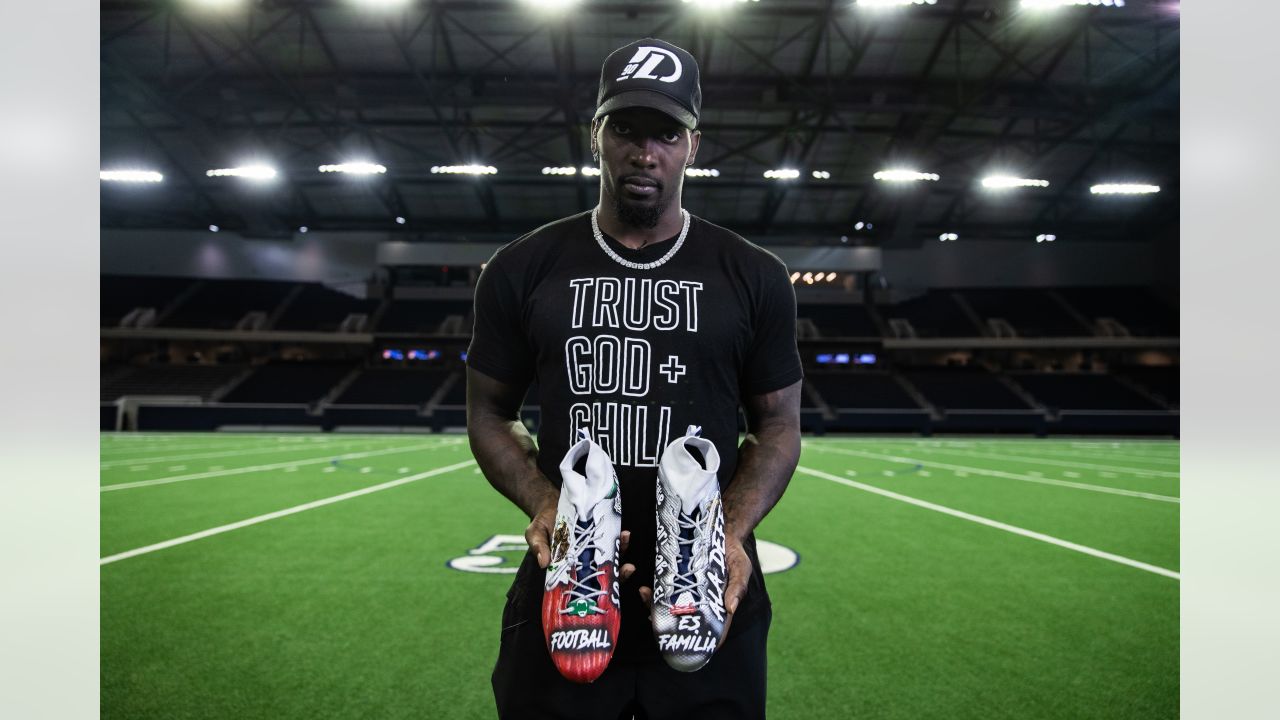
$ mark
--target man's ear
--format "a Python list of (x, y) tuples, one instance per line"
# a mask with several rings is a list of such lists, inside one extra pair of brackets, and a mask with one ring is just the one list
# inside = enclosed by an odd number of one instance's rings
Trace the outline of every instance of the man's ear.
[(598, 141), (597, 143), (598, 132), (603, 118), (592, 119), (590, 134), (590, 150), (592, 155), (598, 157), (599, 152)]
[(690, 149), (688, 158), (685, 166), (690, 166), (694, 165), (697, 151), (699, 147), (701, 134), (699, 130), (692, 130), (690, 136)]

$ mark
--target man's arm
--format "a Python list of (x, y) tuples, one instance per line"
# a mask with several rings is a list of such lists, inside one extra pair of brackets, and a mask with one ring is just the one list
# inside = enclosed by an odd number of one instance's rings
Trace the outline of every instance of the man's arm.
[(743, 547), (743, 542), (781, 497), (794, 473), (800, 454), (800, 431), (799, 416), (802, 381), (797, 382), (777, 391), (745, 398), (744, 404), (749, 430), (739, 450), (739, 459), (732, 481), (722, 497), (725, 516), (726, 558), (728, 569), (726, 592), (726, 609), (731, 614), (735, 612), (745, 592), (753, 567)]
[[(739, 450), (738, 464), (729, 488), (721, 495), (725, 517), (725, 550), (728, 575), (725, 593), (726, 610), (729, 616), (724, 628), (726, 633), (745, 591), (754, 567), (744, 548), (743, 542), (780, 498), (788, 485), (798, 461), (800, 452), (799, 408), (802, 380), (776, 391), (746, 398), (744, 404), (750, 430)], [(643, 601), (651, 606), (653, 589), (643, 586), (639, 591)]]
[(540, 567), (545, 568), (550, 560), (550, 539), (555, 520), (559, 491), (537, 468), (537, 447), (518, 416), (525, 390), (502, 382), (467, 367), (467, 431), (471, 450), (488, 482), (532, 519), (524, 534), (531, 550), (536, 554)]
[[(531, 521), (524, 533), (530, 552), (535, 553), (539, 566), (545, 569), (551, 560), (550, 542), (556, 519), (559, 491), (537, 467), (538, 448), (518, 416), (525, 390), (502, 382), (467, 367), (467, 425), (470, 447), (482, 472), (491, 485), (529, 516)], [(626, 581), (636, 568), (633, 563), (624, 563), (619, 569), (619, 581)], [(623, 531), (620, 536), (620, 551), (626, 553), (631, 532)]]

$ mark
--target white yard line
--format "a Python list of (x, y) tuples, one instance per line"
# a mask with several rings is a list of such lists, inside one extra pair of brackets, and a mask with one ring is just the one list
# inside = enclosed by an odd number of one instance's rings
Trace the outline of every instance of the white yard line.
[[(215, 446), (224, 448), (235, 447), (274, 447), (284, 444), (303, 446), (321, 445), (337, 441), (351, 441), (351, 436), (324, 438), (317, 441), (309, 438), (287, 438), (288, 442), (278, 441), (263, 437), (223, 435), (209, 433), (201, 436), (198, 442), (179, 443), (151, 442), (114, 443), (109, 445), (99, 445), (103, 453), (120, 453), (191, 450), (206, 449)], [(194, 438), (187, 438), (184, 440), (197, 440)]]
[(1126, 462), (1126, 461), (1180, 465), (1181, 461), (1180, 456), (1167, 454), (1155, 455), (1148, 455), (1121, 453), (1101, 453), (1089, 451), (1071, 451), (1065, 452), (1036, 450), (1053, 457), (1096, 459), (1100, 460)]
[(172, 547), (238, 529), (376, 492), (430, 477), (454, 471), (474, 464), (475, 460), (468, 460), (447, 466), (387, 482), (247, 519), (101, 558), (100, 566), (129, 558)]
[(1065, 443), (1045, 440), (966, 442), (917, 440), (849, 438), (828, 437), (821, 440), (828, 442), (883, 446), (903, 446), (933, 449), (952, 449), (957, 448), (969, 450), (991, 449), (996, 451), (1035, 452), (1037, 456), (1044, 455), (1059, 457), (1125, 461), (1150, 462), (1174, 464), (1180, 463), (1177, 446), (1173, 448), (1174, 453), (1147, 453), (1135, 448), (1124, 448), (1099, 452), (1092, 448), (1076, 448)]
[(967, 451), (962, 452), (931, 448), (926, 451), (948, 454), (1025, 463), (1051, 465), (1077, 469), (1100, 470), (1138, 475), (1145, 475), (1169, 478), (1180, 478), (1180, 473), (1161, 470), (1151, 470), (1120, 466), (1047, 459), (1035, 456), (1013, 455)]
[(796, 471), (923, 508), (980, 524), (1053, 545), (1174, 579), (1180, 581), (1180, 573), (1167, 569), (1044, 534), (951, 508), (843, 478), (820, 471), (801, 466)]
[(130, 459), (112, 460), (100, 462), (100, 468), (105, 469), (130, 464), (184, 461), (207, 458), (224, 457), (238, 455), (286, 452), (307, 452), (320, 448), (347, 447), (360, 444), (367, 444), (362, 441), (348, 441), (313, 445), (309, 444), (283, 447), (277, 445), (246, 447), (213, 452), (155, 457), (142, 457)]
[(293, 460), (277, 463), (181, 475), (141, 481), (101, 486), (99, 491), (106, 492), (173, 483), (206, 478), (275, 470), (291, 466), (300, 466), (329, 463), (333, 460), (345, 460), (372, 457), (406, 452), (437, 448), (462, 442), (461, 438), (442, 442), (422, 444), (383, 450), (350, 453), (334, 456), (330, 455), (302, 460)]
[(1028, 463), (1054, 465), (1079, 469), (1102, 470), (1140, 475), (1174, 478), (1180, 477), (1180, 473), (1161, 470), (1151, 470), (1122, 466), (1118, 466), (1047, 459), (1037, 456), (1013, 455), (980, 452), (966, 449), (958, 450), (932, 446), (917, 446), (920, 451), (994, 459)]
[(1020, 481), (1152, 500), (1174, 503), (1180, 503), (1180, 499), (1176, 497), (1075, 482), (959, 465), (950, 464), (933, 461), (840, 448), (831, 448), (805, 442), (805, 447), (811, 447), (820, 452), (828, 452), (888, 461), (954, 471), (958, 474), (969, 473)]
[[(1055, 449), (1028, 447), (1006, 446), (1001, 447), (997, 446), (993, 448), (998, 451), (1012, 450), (1016, 447), (1021, 452), (1030, 451), (1036, 453), (1035, 457), (1048, 456), (1046, 457), (1078, 458), (1121, 462), (1130, 461), (1148, 463), (1159, 463), (1177, 465), (1181, 463), (1179, 458), (1166, 455), (1156, 456), (1146, 456), (1127, 454), (1100, 453), (1082, 450), (1062, 452)], [(920, 446), (932, 449), (943, 449), (936, 446)]]

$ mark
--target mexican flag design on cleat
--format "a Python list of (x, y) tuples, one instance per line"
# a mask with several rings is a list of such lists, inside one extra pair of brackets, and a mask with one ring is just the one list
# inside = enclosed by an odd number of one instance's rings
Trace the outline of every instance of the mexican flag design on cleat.
[(621, 499), (617, 478), (610, 458), (583, 429), (579, 431), (580, 439), (568, 452), (560, 464), (562, 483), (552, 539), (552, 558), (547, 568), (542, 609), (542, 622), (549, 652), (558, 671), (569, 680), (584, 683), (592, 682), (602, 674), (611, 660), (620, 629), (618, 558), (621, 527)]
[(657, 534), (652, 619), (659, 649), (667, 663), (676, 670), (691, 672), (699, 669), (708, 662), (723, 640), (726, 616), (724, 597), (726, 577), (724, 522), (717, 472), (720, 464), (718, 451), (710, 441), (698, 436), (701, 428), (690, 425), (685, 435), (668, 445), (659, 461), (657, 493)]

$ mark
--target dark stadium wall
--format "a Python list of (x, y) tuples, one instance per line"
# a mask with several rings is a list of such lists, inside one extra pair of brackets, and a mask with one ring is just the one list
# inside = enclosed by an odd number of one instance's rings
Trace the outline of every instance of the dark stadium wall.
[(1161, 282), (1157, 243), (1096, 242), (1061, 240), (1051, 243), (1037, 243), (1030, 239), (1024, 243), (1005, 241), (961, 241), (953, 243), (927, 243), (919, 248), (884, 250), (882, 273), (891, 285), (897, 287), (1029, 287), (1111, 285), (1153, 286)]
[[(101, 264), (103, 274), (133, 274), (238, 279), (265, 279), (321, 282), (333, 286), (351, 286), (352, 290), (378, 271), (379, 264), (402, 260), (409, 264), (479, 264), (498, 247), (498, 243), (407, 243), (394, 241), (395, 235), (377, 232), (297, 233), (291, 241), (246, 239), (232, 232), (102, 231)], [(889, 249), (870, 254), (867, 248), (768, 245), (796, 270), (868, 270), (866, 263), (873, 255), (888, 283), (898, 288), (1135, 285), (1176, 287), (1176, 257), (1170, 282), (1169, 252), (1158, 252), (1157, 243), (1088, 242), (1065, 239), (1052, 243), (989, 241), (934, 242), (910, 249)]]

